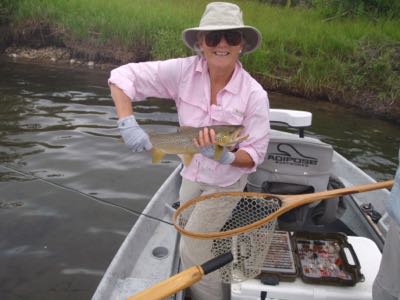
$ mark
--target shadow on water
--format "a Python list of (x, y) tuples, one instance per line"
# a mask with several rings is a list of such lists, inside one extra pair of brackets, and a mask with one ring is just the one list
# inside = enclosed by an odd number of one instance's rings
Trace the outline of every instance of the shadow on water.
[[(119, 246), (137, 218), (135, 211), (142, 211), (149, 199), (177, 164), (177, 157), (170, 157), (161, 164), (152, 166), (149, 153), (130, 153), (121, 142), (115, 126), (116, 117), (106, 82), (108, 74), (98, 71), (37, 65), (2, 61), (0, 67), (0, 163), (22, 171), (25, 175), (0, 166), (0, 266), (0, 299), (89, 299)], [(271, 107), (307, 110), (313, 112), (313, 127), (305, 132), (333, 145), (335, 149), (379, 181), (393, 177), (397, 162), (397, 150), (400, 144), (399, 127), (388, 123), (358, 116), (350, 111), (322, 102), (310, 102), (297, 98), (271, 94)], [(135, 108), (139, 121), (147, 131), (172, 131), (177, 124), (176, 111), (172, 101), (152, 100), (136, 104)], [(54, 185), (38, 179), (38, 177), (51, 181)], [(96, 198), (91, 198), (73, 190), (82, 192)], [(64, 190), (59, 185), (71, 188)]]

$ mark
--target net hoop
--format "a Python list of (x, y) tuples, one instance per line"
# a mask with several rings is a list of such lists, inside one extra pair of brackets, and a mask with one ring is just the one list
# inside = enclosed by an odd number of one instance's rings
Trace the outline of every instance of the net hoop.
[(198, 203), (203, 202), (212, 198), (237, 197), (246, 197), (259, 198), (266, 199), (267, 198), (279, 201), (282, 204), (280, 199), (275, 195), (262, 193), (252, 192), (219, 192), (200, 196), (191, 199), (186, 202), (179, 207), (175, 212), (173, 216), (173, 223), (178, 232), (185, 236), (197, 239), (209, 240), (222, 239), (231, 237), (251, 231), (256, 229), (277, 218), (281, 214), (282, 208), (274, 212), (259, 220), (243, 226), (225, 231), (204, 232), (194, 231), (190, 231), (183, 228), (179, 223), (179, 217), (187, 210)]

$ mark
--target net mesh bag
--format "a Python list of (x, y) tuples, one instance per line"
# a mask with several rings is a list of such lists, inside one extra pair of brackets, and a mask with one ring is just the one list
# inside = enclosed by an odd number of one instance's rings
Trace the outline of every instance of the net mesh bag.
[(182, 233), (181, 246), (181, 255), (191, 262), (204, 262), (224, 253), (231, 252), (234, 258), (232, 262), (215, 272), (205, 275), (209, 278), (227, 283), (237, 282), (256, 277), (259, 273), (268, 251), (275, 227), (276, 220), (265, 222), (255, 228), (248, 229), (247, 226), (263, 219), (281, 207), (281, 202), (278, 198), (270, 197), (267, 194), (228, 192), (207, 195), (192, 199), (176, 211), (174, 218), (175, 226)]

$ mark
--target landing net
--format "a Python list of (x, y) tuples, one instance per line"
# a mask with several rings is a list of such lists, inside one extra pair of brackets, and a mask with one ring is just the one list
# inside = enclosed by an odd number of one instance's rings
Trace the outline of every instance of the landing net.
[(174, 216), (175, 227), (182, 233), (181, 250), (187, 255), (189, 260), (206, 261), (221, 254), (232, 252), (234, 258), (233, 262), (213, 273), (207, 275), (218, 281), (227, 283), (238, 282), (255, 277), (259, 274), (270, 245), (275, 227), (276, 220), (266, 222), (255, 228), (248, 226), (262, 220), (281, 207), (281, 200), (265, 194), (252, 193), (227, 192), (212, 194), (198, 197), (191, 200), (182, 205), (176, 212)]

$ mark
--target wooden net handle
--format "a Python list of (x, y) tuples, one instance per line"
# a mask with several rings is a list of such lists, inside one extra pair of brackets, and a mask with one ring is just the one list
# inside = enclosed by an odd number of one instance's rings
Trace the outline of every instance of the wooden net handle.
[[(173, 216), (173, 222), (176, 229), (181, 233), (186, 236), (197, 239), (203, 239), (207, 240), (212, 239), (219, 239), (231, 237), (257, 228), (269, 222), (292, 209), (302, 205), (311, 203), (317, 201), (329, 199), (340, 196), (370, 191), (385, 188), (389, 188), (393, 186), (394, 180), (390, 180), (386, 181), (373, 183), (338, 189), (314, 193), (285, 196), (260, 193), (236, 192), (222, 192), (205, 195), (194, 198), (186, 202), (177, 209)], [(262, 219), (253, 223), (227, 231), (209, 232), (200, 232), (188, 231), (181, 227), (177, 222), (179, 216), (183, 211), (199, 202), (204, 201), (210, 198), (214, 198), (216, 202), (218, 198), (230, 197), (228, 196), (264, 198), (268, 197), (281, 199), (283, 203), (281, 208)]]

